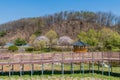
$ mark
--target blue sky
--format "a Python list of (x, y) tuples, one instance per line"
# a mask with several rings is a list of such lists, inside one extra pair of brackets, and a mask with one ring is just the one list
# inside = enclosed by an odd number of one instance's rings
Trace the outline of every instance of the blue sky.
[(21, 18), (36, 17), (42, 16), (44, 15), (51, 14), (62, 11), (69, 10), (67, 11), (71, 10), (78, 11), (84, 10), (82, 11), (91, 11), (98, 12), (96, 11), (108, 12), (112, 12), (117, 15), (120, 16), (120, 0), (0, 0), (0, 24), (11, 21), (16, 20)]

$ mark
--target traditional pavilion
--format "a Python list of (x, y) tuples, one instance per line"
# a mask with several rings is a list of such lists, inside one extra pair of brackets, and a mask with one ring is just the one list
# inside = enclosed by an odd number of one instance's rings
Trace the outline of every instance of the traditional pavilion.
[(76, 52), (87, 52), (87, 44), (82, 42), (83, 41), (79, 40), (73, 44), (73, 51)]

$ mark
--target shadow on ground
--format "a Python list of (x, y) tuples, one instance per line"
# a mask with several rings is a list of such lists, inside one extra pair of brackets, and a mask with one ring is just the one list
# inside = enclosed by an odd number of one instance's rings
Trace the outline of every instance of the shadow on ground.
[[(34, 75), (42, 75), (42, 71), (34, 71), (32, 75), (31, 72), (32, 71), (26, 71), (22, 72), (22, 75), (31, 75), (29, 76)], [(20, 72), (2, 72), (4, 73), (0, 73), (0, 76), (10, 76), (13, 75), (11, 76), (18, 75), (20, 76)], [(75, 74), (85, 74), (93, 73), (92, 69), (91, 71), (87, 70), (85, 70), (84, 73), (82, 72), (84, 71), (77, 71), (79, 70), (75, 71), (74, 70), (74, 75)], [(43, 75), (52, 75), (52, 71), (50, 70), (45, 70), (43, 73)], [(110, 73), (110, 76), (117, 77), (120, 77), (120, 73), (112, 73), (114, 72)], [(54, 70), (54, 74), (58, 75), (62, 74), (62, 71)], [(94, 69), (94, 73), (99, 74), (101, 74), (102, 76), (102, 71), (99, 71), (95, 70)], [(73, 73), (73, 72), (70, 71), (64, 71), (64, 74), (73, 74)], [(109, 74), (106, 70), (105, 72), (104, 70), (103, 75), (109, 76), (108, 74)]]

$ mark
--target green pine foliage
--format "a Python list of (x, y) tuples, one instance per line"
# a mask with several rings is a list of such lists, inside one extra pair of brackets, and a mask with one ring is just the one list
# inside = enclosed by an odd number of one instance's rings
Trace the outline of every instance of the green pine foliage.
[(27, 43), (24, 39), (18, 38), (17, 38), (14, 43), (17, 47), (18, 46), (26, 45)]

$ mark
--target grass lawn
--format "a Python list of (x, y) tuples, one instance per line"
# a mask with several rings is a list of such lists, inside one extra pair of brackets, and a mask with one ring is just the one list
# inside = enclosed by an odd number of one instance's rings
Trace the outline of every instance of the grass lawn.
[(10, 77), (4, 76), (0, 76), (0, 80), (11, 80), (9, 79), (14, 80), (120, 80), (120, 78), (116, 77), (109, 76), (111, 77), (106, 76), (102, 76), (98, 74), (93, 74), (95, 75), (91, 74), (83, 74), (85, 75), (81, 74), (73, 74), (75, 75), (71, 74), (67, 74), (63, 75), (43, 75), (45, 76), (37, 75), (29, 76), (31, 75), (25, 75), (21, 77), (16, 75)]

